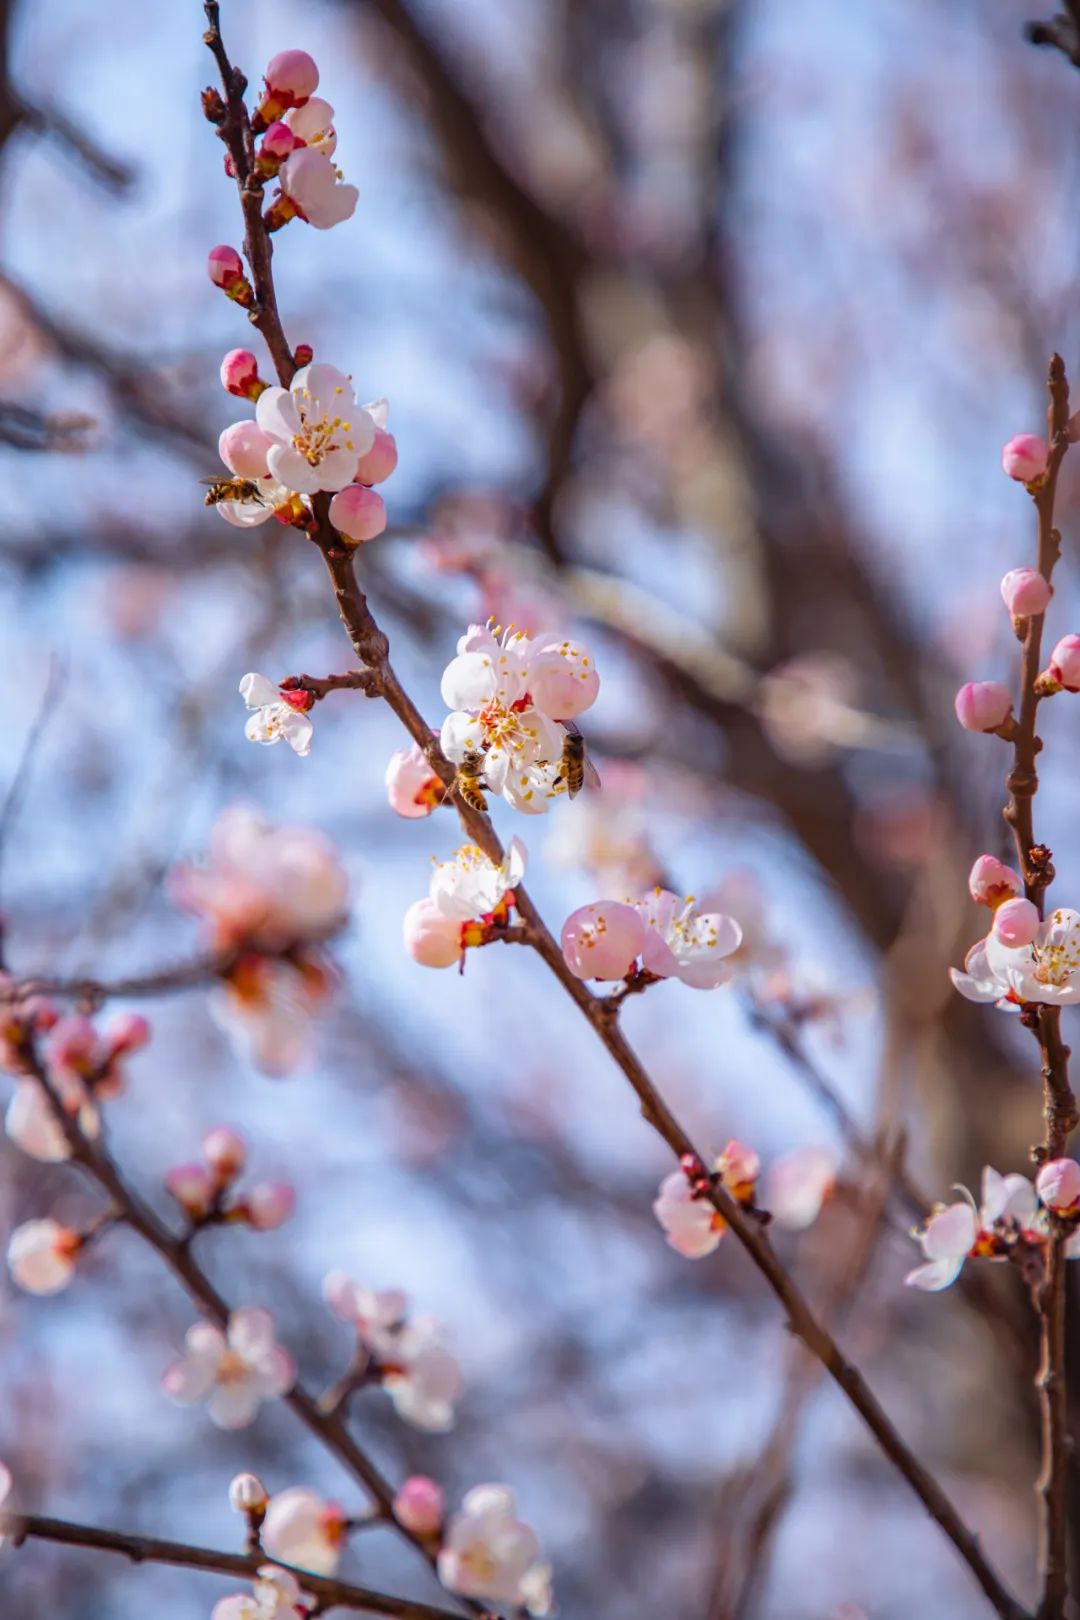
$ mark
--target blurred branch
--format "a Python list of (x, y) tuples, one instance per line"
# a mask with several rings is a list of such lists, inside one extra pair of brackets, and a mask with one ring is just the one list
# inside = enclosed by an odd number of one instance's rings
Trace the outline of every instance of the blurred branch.
[(129, 190), (136, 175), (130, 165), (106, 152), (86, 131), (67, 115), (54, 106), (43, 105), (20, 99), (17, 111), (18, 121), (34, 133), (50, 137), (66, 152), (104, 189), (115, 195), (120, 195)]
[[(48, 677), (35, 715), (27, 733), (23, 749), (0, 810), (0, 971), (4, 963), (4, 916), (2, 906), (3, 880), (3, 867), (9, 839), (22, 807), (35, 755), (40, 745), (63, 684), (63, 672), (60, 662), (54, 657), (50, 661)], [(4, 987), (0, 984), (0, 1001)]]
[(88, 438), (97, 423), (93, 417), (79, 413), (44, 413), (8, 400), (0, 400), (0, 442), (14, 449), (26, 452), (49, 452), (76, 453), (86, 450)]
[(1034, 45), (1055, 48), (1063, 53), (1073, 65), (1080, 68), (1080, 0), (1064, 0), (1068, 11), (1056, 14), (1050, 21), (1029, 23), (1025, 31), (1028, 41)]
[(340, 1607), (391, 1617), (395, 1620), (461, 1620), (455, 1612), (363, 1588), (272, 1560), (262, 1551), (246, 1554), (234, 1554), (167, 1540), (105, 1529), (37, 1515), (19, 1515), (13, 1537), (17, 1544), (30, 1539), (117, 1553), (137, 1564), (147, 1562), (251, 1578), (269, 1562), (294, 1574), (303, 1588), (317, 1598), (321, 1609)]

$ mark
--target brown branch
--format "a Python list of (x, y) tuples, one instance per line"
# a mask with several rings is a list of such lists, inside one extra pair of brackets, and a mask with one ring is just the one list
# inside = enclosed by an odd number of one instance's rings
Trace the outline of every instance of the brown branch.
[[(1040, 1404), (1042, 1464), (1036, 1485), (1040, 1527), (1039, 1561), (1043, 1587), (1036, 1620), (1064, 1620), (1068, 1591), (1068, 1540), (1067, 1503), (1069, 1452), (1065, 1310), (1066, 1303), (1065, 1232), (1052, 1216), (1044, 1279), (1033, 1295), (1040, 1322), (1040, 1366), (1036, 1381)], [(1013, 764), (1006, 780), (1008, 798), (1003, 814), (1012, 831), (1027, 896), (1043, 914), (1045, 892), (1055, 875), (1049, 851), (1036, 843), (1032, 803), (1038, 788), (1037, 758), (1043, 744), (1037, 734), (1044, 614), (1029, 617), (1024, 630), (1021, 658), (1020, 711), (1012, 734)], [(1062, 1157), (1078, 1116), (1068, 1076), (1069, 1048), (1063, 1044), (1060, 1031), (1061, 1007), (1042, 1004), (1024, 1011), (1024, 1021), (1038, 1039), (1042, 1056), (1044, 1139), (1034, 1156), (1041, 1161)], [(1037, 569), (1049, 582), (1060, 554), (1060, 536), (1054, 525), (1054, 506), (1060, 468), (1068, 447), (1069, 389), (1062, 358), (1054, 353), (1048, 368), (1048, 436), (1050, 452), (1045, 478), (1033, 496), (1037, 517)]]
[(0, 1005), (22, 1001), (32, 996), (45, 995), (65, 997), (96, 1005), (113, 998), (135, 998), (157, 995), (206, 983), (225, 975), (236, 963), (238, 951), (203, 956), (150, 974), (102, 982), (93, 978), (33, 976), (0, 984)]
[[(885, 1453), (959, 1552), (1002, 1620), (1026, 1620), (1025, 1613), (984, 1556), (978, 1541), (934, 1477), (906, 1445), (864, 1379), (820, 1322), (774, 1253), (761, 1225), (715, 1182), (706, 1196), (726, 1221), (782, 1305), (791, 1328), (845, 1393)], [(390, 664), (388, 640), (374, 619), (355, 573), (352, 555), (328, 523), (325, 496), (313, 500), (316, 522), (312, 537), (323, 555), (345, 631), (360, 661), (377, 673), (384, 698), (449, 789), (456, 773)], [(605, 1004), (570, 973), (559, 948), (524, 889), (516, 888), (517, 908), (533, 946), (588, 1021), (634, 1090), (643, 1116), (679, 1158), (699, 1155), (688, 1135), (668, 1107)], [(205, 0), (211, 27), (206, 37), (220, 69), (229, 107), (227, 136), (248, 232), (245, 247), (257, 294), (249, 316), (267, 338), (282, 385), (291, 381), (293, 362), (277, 308), (269, 258), (269, 239), (261, 216), (251, 210), (243, 160), (247, 116), (239, 84), (242, 79), (230, 63), (221, 40), (216, 0)], [(466, 836), (492, 859), (501, 863), (504, 851), (489, 817), (458, 801), (456, 807)]]
[(302, 1587), (318, 1599), (322, 1609), (341, 1607), (390, 1617), (394, 1620), (461, 1620), (452, 1611), (378, 1592), (280, 1563), (263, 1552), (235, 1554), (173, 1541), (105, 1529), (38, 1515), (26, 1515), (19, 1518), (15, 1532), (16, 1543), (29, 1539), (117, 1553), (138, 1564), (148, 1562), (249, 1578), (268, 1562), (294, 1573)]

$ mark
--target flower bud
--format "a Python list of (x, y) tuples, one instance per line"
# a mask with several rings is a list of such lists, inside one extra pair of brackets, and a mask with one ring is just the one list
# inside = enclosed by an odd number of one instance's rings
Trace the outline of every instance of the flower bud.
[(219, 245), (212, 249), (208, 257), (208, 273), (213, 283), (224, 291), (228, 297), (247, 308), (253, 301), (252, 290), (244, 275), (242, 261), (238, 252), (228, 245)]
[(444, 1494), (437, 1482), (425, 1476), (411, 1476), (405, 1480), (394, 1496), (393, 1508), (396, 1519), (405, 1529), (418, 1536), (434, 1536), (440, 1531), (444, 1512)]
[(1011, 438), (1003, 448), (1002, 457), (1003, 470), (1010, 478), (1028, 484), (1040, 478), (1045, 474), (1049, 456), (1049, 447), (1046, 441), (1037, 435), (1023, 434)]
[(1054, 648), (1050, 658), (1049, 673), (1056, 682), (1067, 691), (1074, 692), (1080, 691), (1080, 635), (1070, 634), (1062, 638)]
[(238, 397), (256, 400), (268, 385), (259, 377), (257, 360), (253, 353), (240, 349), (235, 349), (224, 356), (220, 370), (221, 382), (226, 391)]
[(163, 1178), (167, 1190), (191, 1220), (200, 1220), (208, 1214), (212, 1205), (216, 1189), (211, 1175), (202, 1164), (188, 1163), (170, 1169)]
[(288, 1182), (269, 1182), (257, 1184), (244, 1196), (242, 1207), (248, 1223), (254, 1230), (267, 1231), (280, 1227), (294, 1212), (296, 1201), (295, 1189)]
[(977, 859), (972, 868), (968, 880), (969, 892), (975, 902), (992, 908), (1021, 893), (1024, 884), (1019, 874), (992, 855), (984, 854)]
[(441, 780), (434, 772), (422, 749), (414, 742), (408, 749), (396, 751), (386, 767), (385, 780), (390, 807), (399, 815), (409, 820), (426, 817), (445, 800), (445, 789)]
[(118, 1015), (111, 1019), (105, 1031), (109, 1059), (141, 1050), (148, 1044), (151, 1038), (151, 1026), (146, 1018), (137, 1014), (130, 1013)]
[(428, 896), (413, 903), (403, 918), (404, 943), (408, 952), (419, 964), (435, 968), (444, 968), (456, 964), (462, 957), (461, 923), (443, 915)]
[(562, 928), (561, 945), (564, 957), (572, 973), (580, 979), (621, 980), (633, 970), (645, 944), (647, 926), (635, 907), (622, 903), (601, 901), (579, 908), (568, 917)]
[(298, 143), (297, 138), (287, 123), (280, 121), (270, 123), (259, 146), (259, 158), (261, 167), (274, 171), (296, 147)]
[(752, 1202), (755, 1184), (761, 1168), (759, 1155), (752, 1149), (732, 1138), (725, 1148), (717, 1163), (717, 1168), (727, 1189), (738, 1201), (746, 1203)]
[(229, 1504), (234, 1511), (247, 1514), (264, 1512), (270, 1498), (260, 1479), (252, 1473), (241, 1473), (233, 1478), (229, 1487)]
[(1001, 593), (1007, 609), (1014, 618), (1024, 618), (1041, 615), (1046, 609), (1053, 594), (1052, 587), (1042, 574), (1035, 569), (1024, 567), (1011, 570), (1002, 578)]
[(354, 544), (372, 540), (384, 531), (387, 521), (385, 504), (380, 496), (363, 485), (354, 483), (334, 495), (329, 508), (330, 522), (346, 540)]
[(357, 478), (362, 485), (374, 485), (382, 482), (394, 472), (398, 463), (398, 454), (394, 435), (381, 428), (377, 428), (374, 443), (371, 449), (359, 459)]
[(967, 730), (981, 732), (995, 732), (1008, 720), (1012, 713), (1012, 698), (1007, 688), (999, 682), (968, 682), (960, 688), (955, 699), (955, 711), (960, 724)]
[(244, 1169), (247, 1159), (246, 1143), (238, 1131), (228, 1126), (220, 1126), (207, 1133), (202, 1142), (202, 1153), (218, 1185), (225, 1186), (232, 1182)]
[(28, 1221), (16, 1228), (10, 1236), (7, 1253), (8, 1264), (14, 1281), (26, 1291), (41, 1295), (53, 1294), (66, 1287), (74, 1274), (75, 1260), (84, 1243), (79, 1233), (49, 1218)]
[(551, 718), (563, 720), (576, 718), (595, 702), (599, 689), (599, 678), (587, 649), (584, 645), (567, 640), (551, 642), (537, 650), (529, 662), (529, 689), (534, 705)]
[(294, 362), (297, 368), (301, 368), (311, 363), (314, 357), (314, 350), (312, 345), (304, 343), (296, 346), (293, 356)]
[(1059, 1214), (1074, 1212), (1080, 1202), (1080, 1164), (1069, 1157), (1049, 1161), (1039, 1170), (1035, 1184), (1037, 1193), (1043, 1205)]
[(278, 53), (268, 64), (264, 78), (265, 92), (258, 110), (260, 116), (266, 124), (277, 118), (288, 108), (301, 105), (313, 94), (319, 83), (319, 71), (312, 57), (302, 50), (288, 50)]
[(267, 454), (274, 441), (251, 420), (235, 423), (224, 429), (219, 437), (218, 446), (221, 459), (234, 475), (247, 479), (255, 480), (268, 476)]
[(1003, 945), (1010, 948), (1017, 948), (1032, 944), (1038, 934), (1041, 922), (1037, 908), (1032, 902), (1023, 898), (1015, 898), (1002, 903), (995, 911), (992, 926), (992, 934)]

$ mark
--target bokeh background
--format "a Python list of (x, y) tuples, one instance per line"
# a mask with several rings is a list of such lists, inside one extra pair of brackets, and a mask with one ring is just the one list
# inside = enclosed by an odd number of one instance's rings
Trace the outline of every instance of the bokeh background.
[[(668, 983), (627, 1005), (626, 1028), (699, 1140), (749, 1140), (767, 1160), (800, 1144), (829, 1145), (844, 1162), (840, 1188), (810, 1232), (777, 1241), (810, 1294), (833, 1310), (877, 1390), (1023, 1594), (1033, 1591), (1034, 1335), (1011, 1268), (987, 1275), (991, 1309), (903, 1291), (911, 1212), (881, 1194), (880, 1142), (936, 1197), (983, 1164), (1022, 1170), (1040, 1125), (1034, 1048), (1009, 1020), (954, 998), (945, 973), (981, 928), (964, 881), (977, 852), (1005, 853), (1001, 747), (955, 728), (950, 697), (958, 678), (1011, 678), (1016, 650), (996, 581), (1034, 556), (1030, 505), (998, 467), (1005, 438), (1041, 428), (1048, 353), (1078, 365), (1078, 80), (1063, 58), (1023, 43), (1024, 3), (949, 0), (224, 0), (225, 40), (254, 80), (279, 48), (311, 50), (337, 114), (340, 164), (362, 192), (354, 220), (327, 234), (294, 222), (276, 240), (275, 270), (288, 334), (354, 375), (361, 399), (387, 394), (402, 461), (384, 492), (392, 526), (359, 563), (405, 683), (437, 724), (439, 674), (471, 618), (571, 624), (593, 645), (605, 684), (587, 727), (606, 791), (527, 822), (496, 812), (530, 846), (530, 885), (551, 923), (652, 863), (690, 893), (723, 893), (758, 945), (737, 984), (707, 996)], [(695, 1266), (668, 1251), (648, 1206), (669, 1163), (607, 1059), (527, 952), (475, 952), (463, 978), (419, 969), (401, 949), (400, 916), (458, 840), (450, 816), (406, 824), (387, 811), (382, 768), (400, 740), (391, 716), (350, 692), (320, 705), (310, 759), (245, 743), (238, 679), (349, 667), (318, 557), (274, 523), (245, 535), (202, 508), (199, 478), (217, 471), (216, 434), (238, 415), (216, 381), (221, 353), (250, 339), (242, 316), (206, 280), (206, 249), (238, 238), (235, 196), (197, 95), (211, 77), (196, 0), (147, 6), (25, 1), (0, 7), (0, 424), (4, 778), (10, 782), (43, 702), (46, 721), (2, 854), (6, 965), (18, 973), (142, 973), (194, 950), (194, 925), (167, 904), (162, 877), (235, 799), (324, 828), (344, 850), (356, 901), (338, 952), (348, 975), (312, 1067), (283, 1082), (260, 1077), (230, 1050), (198, 990), (148, 1007), (156, 1033), (109, 1118), (118, 1157), (164, 1211), (161, 1176), (223, 1118), (247, 1129), (257, 1170), (297, 1181), (298, 1216), (277, 1234), (211, 1233), (202, 1257), (232, 1299), (270, 1304), (310, 1383), (337, 1376), (348, 1345), (318, 1300), (327, 1268), (405, 1289), (446, 1325), (469, 1382), (457, 1430), (443, 1438), (404, 1429), (377, 1391), (356, 1402), (355, 1430), (390, 1470), (434, 1473), (454, 1498), (481, 1479), (510, 1482), (553, 1559), (563, 1613), (614, 1620), (827, 1620), (855, 1603), (873, 1620), (977, 1616), (983, 1605), (965, 1570), (836, 1394), (816, 1385), (734, 1242)], [(359, 1499), (279, 1407), (236, 1437), (166, 1403), (157, 1386), (193, 1312), (153, 1259), (122, 1233), (103, 1244), (60, 1299), (29, 1299), (0, 1284), (0, 1450), (39, 1510), (233, 1547), (226, 1485), (240, 1468)], [(3, 1567), (4, 1612), (24, 1620), (204, 1616), (229, 1582), (31, 1545)], [(1064, 902), (1079, 886), (1075, 774), (1080, 708), (1064, 697), (1049, 711), (1037, 830), (1053, 848)], [(34, 1164), (4, 1145), (0, 1224), (96, 1207), (69, 1169)], [(385, 1537), (361, 1537), (345, 1570), (431, 1598), (432, 1584)], [(1065, 542), (1051, 631), (1074, 629), (1077, 482), (1067, 461), (1059, 509)]]

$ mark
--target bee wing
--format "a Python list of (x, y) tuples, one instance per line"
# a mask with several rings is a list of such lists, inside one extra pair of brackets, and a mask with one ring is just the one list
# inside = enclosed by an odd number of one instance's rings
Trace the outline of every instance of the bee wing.
[(598, 770), (587, 754), (584, 763), (584, 785), (593, 790), (598, 790), (602, 788), (602, 780)]

